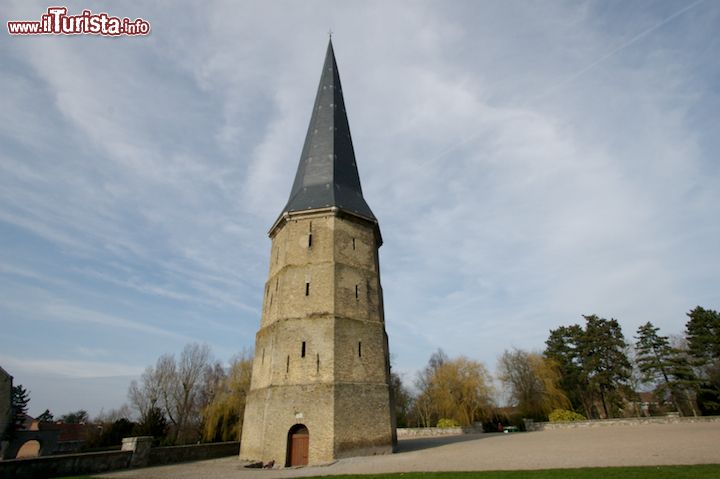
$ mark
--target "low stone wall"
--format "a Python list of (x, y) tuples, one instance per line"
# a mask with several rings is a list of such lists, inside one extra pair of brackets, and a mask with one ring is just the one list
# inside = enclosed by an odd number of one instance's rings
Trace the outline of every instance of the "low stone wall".
[(538, 431), (560, 429), (587, 428), (592, 427), (628, 427), (637, 426), (643, 424), (666, 424), (691, 423), (720, 422), (720, 416), (685, 417), (671, 416), (665, 417), (653, 417), (629, 418), (577, 421), (553, 422), (535, 422), (531, 420), (525, 420), (525, 426), (527, 431)]
[(113, 451), (107, 452), (61, 455), (22, 459), (0, 460), (0, 479), (39, 479), (51, 477), (101, 473), (113, 470), (129, 468), (133, 452), (127, 451)]
[(195, 461), (235, 455), (239, 455), (240, 442), (225, 442), (221, 443), (215, 443), (165, 447), (152, 448), (150, 451), (148, 465), (153, 466), (189, 461)]
[(116, 470), (202, 460), (235, 455), (239, 454), (239, 442), (230, 442), (151, 448), (152, 437), (136, 437), (123, 439), (123, 450), (117, 451), (48, 456), (33, 458), (5, 460), (0, 462), (0, 479), (40, 479), (52, 477), (93, 474)]
[(436, 427), (420, 428), (397, 428), (397, 435), (398, 439), (406, 439), (426, 437), (448, 436), (455, 435), (480, 433), (484, 432), (481, 426), (470, 426), (468, 427), (458, 427), (440, 428)]

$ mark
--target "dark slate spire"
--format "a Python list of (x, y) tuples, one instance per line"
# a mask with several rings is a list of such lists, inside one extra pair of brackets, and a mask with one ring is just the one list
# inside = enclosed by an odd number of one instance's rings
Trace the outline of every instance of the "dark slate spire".
[(340, 80), (331, 40), (330, 39), (309, 126), (294, 182), (287, 205), (282, 214), (321, 208), (336, 207), (344, 211), (376, 222), (375, 217), (363, 197), (345, 107)]

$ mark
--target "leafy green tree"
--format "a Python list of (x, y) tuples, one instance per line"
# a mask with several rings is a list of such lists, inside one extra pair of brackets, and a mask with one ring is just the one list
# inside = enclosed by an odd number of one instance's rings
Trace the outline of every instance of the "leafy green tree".
[(627, 346), (619, 323), (613, 319), (609, 320), (593, 315), (583, 316), (586, 321), (585, 329), (578, 325), (564, 326), (551, 331), (546, 344), (545, 356), (556, 361), (563, 376), (560, 385), (567, 393), (573, 408), (583, 408), (587, 417), (594, 417), (595, 404), (599, 401), (606, 418), (612, 417), (621, 404), (623, 396), (628, 395), (631, 366), (626, 353)]
[(61, 416), (59, 420), (65, 423), (70, 424), (82, 424), (88, 422), (89, 418), (87, 411), (81, 409), (76, 411), (70, 412)]
[(641, 378), (644, 383), (655, 385), (655, 395), (664, 401), (668, 396), (676, 411), (682, 414), (679, 388), (673, 373), (677, 363), (676, 357), (680, 353), (670, 346), (670, 341), (667, 336), (662, 336), (657, 332), (661, 329), (656, 327), (649, 321), (638, 328), (635, 346), (635, 361), (641, 374)]
[(698, 306), (686, 314), (690, 319), (686, 325), (686, 337), (690, 354), (695, 358), (702, 361), (702, 364), (711, 363), (720, 359), (720, 313)]
[(12, 427), (11, 434), (17, 430), (23, 429), (26, 418), (28, 407), (30, 400), (30, 393), (21, 384), (12, 387), (11, 399), (12, 421)]
[(613, 319), (608, 320), (594, 315), (584, 316), (586, 323), (584, 336), (581, 342), (581, 355), (583, 362), (583, 373), (590, 387), (598, 392), (606, 418), (613, 417), (613, 409), (620, 403), (623, 386), (629, 382), (631, 371), (631, 366), (626, 353), (627, 346), (620, 326), (617, 320)]
[(689, 411), (694, 416), (698, 416), (698, 410), (696, 406), (698, 401), (698, 394), (701, 383), (691, 365), (691, 361), (685, 349), (674, 348), (674, 354), (671, 359), (670, 366), (670, 373), (674, 380), (674, 385), (681, 398), (680, 402), (683, 406), (683, 411)]
[(52, 413), (47, 409), (35, 419), (40, 422), (52, 422), (54, 421), (54, 417)]
[(140, 421), (133, 427), (133, 435), (144, 436), (152, 436), (155, 440), (156, 444), (166, 437), (168, 432), (168, 424), (163, 411), (158, 407), (152, 406), (146, 410)]
[(400, 376), (392, 371), (390, 378), (390, 386), (395, 409), (396, 421), (397, 427), (408, 427), (410, 411), (412, 403), (412, 396), (404, 385)]
[(700, 381), (699, 400), (703, 409), (707, 412), (716, 413), (720, 412), (720, 313), (698, 306), (686, 314), (690, 318), (686, 325), (686, 337), (690, 361), (696, 372)]
[(97, 428), (92, 432), (88, 436), (85, 443), (82, 447), (82, 451), (91, 451), (95, 449), (104, 448), (121, 445), (123, 438), (132, 436), (136, 424), (126, 418), (121, 418), (114, 421), (100, 424), (96, 424)]
[(586, 417), (591, 417), (593, 395), (586, 382), (583, 372), (583, 360), (581, 354), (581, 345), (584, 339), (584, 331), (578, 324), (569, 326), (563, 326), (551, 331), (546, 343), (546, 348), (544, 352), (545, 357), (555, 362), (559, 368), (561, 376), (559, 385), (565, 392), (574, 410), (584, 410)]

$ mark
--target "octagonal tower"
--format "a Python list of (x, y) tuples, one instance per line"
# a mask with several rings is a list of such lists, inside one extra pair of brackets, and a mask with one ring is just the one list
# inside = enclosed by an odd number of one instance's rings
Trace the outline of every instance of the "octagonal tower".
[(328, 48), (309, 127), (289, 201), (268, 233), (272, 241), (269, 276), (265, 286), (261, 324), (256, 339), (251, 388), (247, 399), (241, 444), (240, 458), (289, 465), (321, 463), (344, 457), (392, 452), (396, 439), (393, 409), (391, 401), (388, 343), (385, 329), (378, 254), (382, 241), (377, 220), (363, 197), (333, 47), (330, 41)]

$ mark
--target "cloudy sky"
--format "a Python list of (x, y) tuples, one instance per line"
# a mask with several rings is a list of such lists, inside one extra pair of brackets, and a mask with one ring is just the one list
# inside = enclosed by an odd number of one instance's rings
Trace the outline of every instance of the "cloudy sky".
[[(31, 391), (31, 415), (49, 408), (57, 415), (82, 407), (93, 413), (123, 404), (128, 382), (165, 352), (178, 353), (188, 341), (206, 342), (222, 362), (254, 344), (271, 246), (266, 232), (287, 200), (302, 146), (326, 49), (328, 28), (332, 31), (364, 193), (379, 220), (385, 242), (380, 252), (387, 325), (394, 365), (409, 381), (436, 348), (482, 361), (492, 370), (504, 348), (542, 349), (549, 329), (582, 321), (582, 313), (618, 318), (630, 340), (639, 324), (652, 320), (666, 334), (682, 333), (688, 311), (697, 305), (720, 310), (720, 3), (713, 1), (573, 1), (183, 2), (85, 2), (67, 2), (71, 14), (83, 9), (148, 20), (153, 28), (148, 37), (46, 36), (0, 37), (0, 282), (0, 365)], [(38, 20), (50, 3), (19, 0), (3, 5), (1, 20)]]

